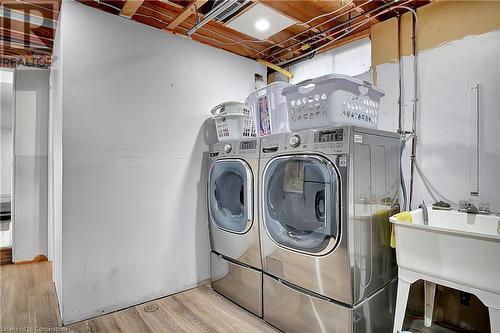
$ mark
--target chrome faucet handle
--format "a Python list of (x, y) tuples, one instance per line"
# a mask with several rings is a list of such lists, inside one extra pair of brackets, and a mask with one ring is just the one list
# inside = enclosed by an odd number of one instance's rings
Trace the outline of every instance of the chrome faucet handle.
[(490, 214), (489, 203), (485, 202), (479, 202), (477, 207), (478, 211), (479, 214), (483, 214), (487, 215)]
[(472, 200), (462, 200), (460, 201), (459, 202), (459, 211), (469, 213), (476, 214), (480, 212)]
[(466, 210), (469, 202), (468, 200), (460, 200), (459, 203), (459, 210)]

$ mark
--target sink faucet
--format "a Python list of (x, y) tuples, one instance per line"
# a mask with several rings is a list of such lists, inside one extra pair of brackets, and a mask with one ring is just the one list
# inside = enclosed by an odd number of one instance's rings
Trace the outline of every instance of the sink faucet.
[(429, 223), (428, 215), (428, 211), (426, 205), (425, 206), (425, 201), (422, 201), (422, 202), (419, 206), (420, 209), (422, 209), (423, 215), (423, 223), (424, 225), (428, 225)]
[(457, 209), (461, 212), (464, 212), (472, 214), (482, 214), (486, 215), (490, 214), (489, 208), (489, 204), (481, 202), (479, 203), (477, 207), (476, 206), (471, 200), (461, 200), (459, 203), (459, 209)]

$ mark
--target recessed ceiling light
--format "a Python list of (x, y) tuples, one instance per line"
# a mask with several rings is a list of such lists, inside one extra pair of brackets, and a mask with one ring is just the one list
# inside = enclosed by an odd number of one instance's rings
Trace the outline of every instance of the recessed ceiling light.
[(268, 21), (265, 19), (261, 19), (255, 22), (255, 28), (260, 31), (267, 31), (265, 30), (269, 29), (270, 25), (269, 21)]
[(242, 33), (260, 40), (264, 40), (298, 22), (297, 21), (287, 16), (286, 16), (261, 2), (258, 2), (245, 12), (229, 21), (226, 25), (227, 27)]

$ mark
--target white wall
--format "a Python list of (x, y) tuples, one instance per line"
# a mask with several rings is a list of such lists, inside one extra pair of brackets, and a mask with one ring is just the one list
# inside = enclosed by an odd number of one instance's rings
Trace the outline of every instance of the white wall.
[(209, 247), (206, 203), (207, 143), (214, 138), (207, 134), (206, 120), (211, 107), (225, 100), (244, 100), (254, 87), (254, 73), (265, 75), (265, 69), (253, 61), (142, 25), (86, 7), (76, 2), (63, 2), (59, 41), (62, 45), (60, 58), (62, 105), (62, 155), (63, 159), (62, 182), (62, 294), (61, 311), (65, 324), (192, 287), (209, 277)]
[[(459, 200), (470, 199), (488, 202), (492, 211), (500, 211), (500, 179), (497, 172), (500, 168), (500, 135), (498, 129), (500, 120), (500, 30), (476, 36), (470, 36), (419, 53), (420, 98), (418, 123), (417, 161), (433, 187), (443, 196), (457, 204)], [(294, 84), (305, 79), (332, 73), (343, 73), (360, 77), (366, 79), (365, 74), (359, 75), (370, 61), (370, 44), (365, 39), (319, 55), (312, 59), (291, 67), (294, 78), (290, 81)], [(397, 62), (376, 65), (377, 86), (383, 89), (386, 95), (382, 98), (379, 116), (379, 129), (396, 132), (398, 128), (399, 66)], [(470, 146), (473, 122), (473, 113), (471, 105), (471, 86), (478, 83), (481, 90), (480, 105), (480, 170), (479, 197), (470, 197)], [(402, 57), (403, 77), (403, 128), (411, 131), (413, 88), (413, 56)], [(414, 208), (424, 200), (429, 204), (435, 201), (430, 195), (415, 170)], [(406, 182), (409, 183), (410, 153), (407, 148), (403, 160)], [(438, 194), (434, 194), (437, 200), (444, 200)]]
[(1, 175), (0, 180), (0, 194), (3, 196), (11, 196), (12, 171), (13, 149), (12, 125), (13, 109), (13, 98), (14, 94), (13, 85), (13, 72), (11, 71), (0, 70), (0, 120), (1, 142), (1, 160), (0, 171)]
[[(471, 198), (475, 200), (489, 202), (492, 211), (500, 211), (500, 178), (497, 173), (500, 168), (500, 135), (499, 131), (500, 115), (500, 30), (453, 41), (435, 48), (419, 52), (418, 57), (420, 99), (417, 122), (417, 160), (429, 182), (443, 196), (456, 203), (460, 200)], [(397, 131), (398, 67), (398, 63), (377, 65), (377, 85), (385, 90), (386, 94), (381, 103), (384, 118), (380, 122), (380, 126), (388, 130)], [(471, 104), (470, 86), (477, 83), (481, 86), (480, 109), (480, 170), (479, 197), (470, 197), (470, 145), (473, 126), (473, 110)], [(402, 61), (403, 67), (403, 122), (406, 130), (411, 130), (413, 89), (413, 57), (404, 57)], [(414, 208), (424, 200), (430, 205), (434, 201), (415, 170), (415, 191)], [(404, 161), (405, 179), (409, 182), (409, 149), (406, 150)], [(443, 200), (439, 195), (435, 195), (437, 199)]]
[(1, 127), (0, 132), (1, 130), (1, 178), (0, 180), (1, 184), (0, 188), (1, 190), (0, 194), (3, 196), (10, 196), (11, 194), (12, 166), (13, 154), (13, 132), (12, 128), (6, 127)]
[(47, 153), (49, 94), (48, 79), (50, 73), (46, 70), (32, 69), (19, 66), (15, 73), (15, 115), (14, 146), (14, 210), (13, 233), (13, 261), (31, 260), (38, 255), (47, 255)]
[(290, 70), (294, 75), (290, 81), (293, 84), (309, 79), (328, 74), (343, 74), (352, 76), (356, 76), (369, 71), (371, 64), (371, 43), (369, 38), (364, 38), (320, 54), (311, 59), (292, 66)]
[(50, 70), (50, 96), (48, 152), (48, 259), (52, 261), (53, 279), (57, 292), (57, 296), (60, 310), (61, 310), (63, 290), (62, 285), (62, 72), (61, 31), (60, 26), (62, 21), (65, 20), (65, 13), (60, 12), (59, 17), (59, 22), (56, 29), (53, 47), (52, 62)]

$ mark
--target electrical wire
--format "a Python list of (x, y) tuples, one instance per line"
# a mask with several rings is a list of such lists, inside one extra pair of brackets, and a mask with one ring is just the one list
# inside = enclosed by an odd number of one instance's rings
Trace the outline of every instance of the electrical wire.
[(142, 6), (144, 8), (158, 14), (167, 18), (171, 20), (175, 19), (171, 16), (167, 14), (157, 10), (148, 6), (143, 6), (148, 2), (144, 2)]
[(12, 32), (22, 34), (26, 36), (30, 36), (35, 37), (41, 39), (52, 41), (54, 41), (54, 39), (49, 37), (40, 36), (33, 34), (31, 34), (16, 30), (4, 28), (5, 27), (0, 27), (0, 29), (10, 32)]
[[(349, 0), (348, 2), (341, 7), (331, 12), (316, 16), (305, 22), (298, 23), (298, 25), (307, 25), (312, 22), (318, 19), (328, 16), (332, 15), (340, 11), (351, 4), (352, 2), (353, 4), (353, 0)], [(323, 22), (322, 24), (324, 24)]]
[[(326, 24), (344, 15), (348, 14), (357, 9), (371, 2), (373, 0), (369, 0), (365, 2), (344, 12), (340, 13), (340, 14), (316, 25), (308, 28), (307, 29), (288, 38), (284, 40), (274, 44), (263, 50), (258, 52), (254, 57), (260, 56), (261, 55), (265, 52), (273, 48), (279, 44), (287, 43), (288, 42), (293, 40), (296, 41), (296, 38), (308, 32), (317, 28), (322, 25)], [(285, 50), (290, 48), (291, 47), (295, 46), (296, 45), (291, 45), (290, 47), (284, 48), (276, 53), (269, 55), (270, 56), (274, 56)], [(299, 44), (301, 43), (296, 43)]]
[[(383, 11), (364, 20), (355, 24), (355, 25), (350, 28), (338, 31), (321, 38), (310, 43), (311, 44), (315, 44), (328, 38), (330, 38), (340, 32), (345, 31), (344, 33), (337, 37), (336, 37), (322, 45), (312, 50), (302, 54), (299, 56), (305, 56), (311, 54), (327, 47), (342, 38), (348, 35), (373, 19), (381, 15), (386, 13), (386, 10)], [(279, 67), (286, 63), (294, 60), (292, 59), (290, 60), (285, 60), (278, 64)], [(282, 56), (285, 57), (296, 52), (292, 51)]]
[[(315, 44), (328, 38), (330, 38), (340, 32), (345, 31), (345, 33), (314, 49), (305, 53), (301, 54), (300, 57), (308, 55), (318, 51), (327, 47), (342, 38), (348, 35), (359, 28), (375, 18), (381, 15), (385, 14), (390, 11), (394, 7), (388, 7), (390, 8), (384, 9), (380, 12), (365, 19), (355, 24), (352, 27), (337, 31), (333, 33), (313, 41), (309, 44)], [(288, 62), (294, 61), (294, 58), (289, 60), (285, 60), (279, 63), (278, 66), (282, 66)], [(292, 51), (282, 56), (282, 58), (294, 53), (297, 51)], [(407, 0), (404, 4), (411, 2), (411, 0)]]
[(36, 4), (31, 2), (27, 2), (22, 0), (14, 0), (17, 2), (29, 5), (33, 7), (56, 13), (59, 13), (59, 11), (54, 9), (52, 9), (42, 6)]
[[(248, 49), (253, 52), (258, 52), (258, 50), (246, 45), (241, 41), (237, 41), (229, 37), (223, 35), (211, 30), (207, 30), (211, 33), (219, 37), (224, 38), (231, 42), (223, 42), (217, 39), (203, 35), (197, 32), (192, 35), (218, 43), (222, 45), (240, 45)], [(150, 15), (135, 13), (134, 16), (149, 18), (168, 26), (169, 23), (158, 18)], [(114, 9), (121, 12), (120, 8), (104, 2), (97, 2), (106, 6)], [(152, 9), (148, 5), (147, 9), (150, 10), (170, 19), (174, 19), (168, 15)], [(179, 25), (177, 28), (184, 31), (188, 31), (189, 29), (184, 28)], [(266, 42), (264, 41), (257, 41), (260, 42)], [(203, 28), (201, 29), (207, 29)]]
[(433, 199), (433, 200), (438, 201), (435, 196), (432, 192), (433, 191), (441, 198), (445, 200), (447, 202), (453, 205), (459, 207), (458, 203), (455, 202), (449, 199), (444, 196), (433, 186), (429, 180), (424, 174), (421, 168), (416, 159), (415, 157), (414, 160), (414, 164), (416, 168), (417, 172), (420, 176), (426, 188)]
[(406, 186), (403, 171), (402, 158), (405, 147), (406, 142), (403, 137), (400, 150), (400, 181), (402, 190), (403, 200), (403, 205), (402, 210), (405, 211), (407, 210), (407, 205), (408, 199)]
[[(219, 37), (229, 40), (229, 42), (224, 42), (214, 38), (197, 33), (193, 34), (201, 38), (215, 42), (221, 45), (240, 45), (254, 52), (254, 58), (277, 45), (293, 40), (297, 40), (295, 38), (309, 31), (334, 20), (343, 15), (350, 12), (355, 9), (372, 1), (373, 0), (369, 0), (364, 3), (352, 8), (348, 11), (327, 20), (313, 27), (311, 27), (296, 35), (288, 38), (284, 41), (277, 43), (267, 40), (235, 40), (229, 37), (219, 34), (212, 30), (207, 30), (211, 33)], [(253, 48), (243, 43), (274, 43), (271, 46), (261, 51)], [(307, 22), (301, 24), (306, 24), (322, 17), (331, 15), (343, 9), (352, 3), (352, 0), (341, 7), (332, 12), (320, 15), (311, 19)], [(149, 18), (161, 23), (168, 25), (168, 23), (156, 17), (149, 15), (135, 13), (134, 16)], [(98, 0), (94, 0), (99, 4), (103, 5), (118, 11), (122, 10), (118, 7)], [(145, 8), (165, 17), (166, 17), (170, 20), (174, 19), (170, 16), (147, 6)], [(190, 30), (179, 26), (178, 28), (185, 31)], [(269, 56), (275, 60), (279, 60), (273, 55)], [(283, 48), (282, 51), (289, 49), (287, 48)]]

